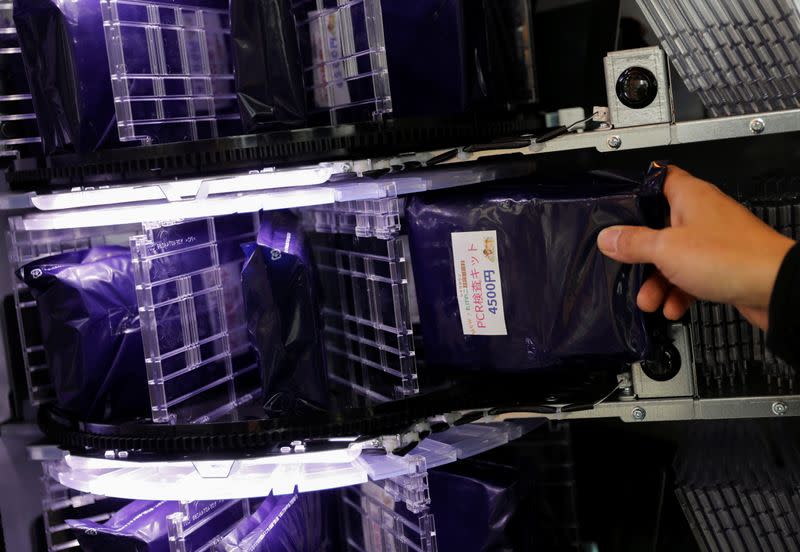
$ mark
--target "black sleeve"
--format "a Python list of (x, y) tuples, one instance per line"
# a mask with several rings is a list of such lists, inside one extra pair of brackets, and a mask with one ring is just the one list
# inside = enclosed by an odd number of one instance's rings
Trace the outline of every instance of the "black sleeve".
[(790, 364), (795, 366), (800, 365), (800, 243), (797, 243), (786, 255), (779, 270), (769, 305), (769, 329), (767, 337), (767, 345), (774, 354)]

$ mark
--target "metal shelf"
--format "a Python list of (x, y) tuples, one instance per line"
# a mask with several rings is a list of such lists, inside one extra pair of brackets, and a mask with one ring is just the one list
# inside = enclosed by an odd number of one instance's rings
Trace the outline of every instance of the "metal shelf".
[[(0, 211), (25, 209), (39, 211), (21, 217), (20, 230), (35, 230), (104, 225), (110, 220), (132, 222), (208, 216), (230, 213), (317, 205), (346, 200), (376, 199), (390, 182), (396, 184), (397, 195), (464, 185), (525, 174), (532, 169), (535, 157), (548, 153), (587, 149), (608, 152), (787, 133), (800, 131), (800, 109), (785, 111), (616, 129), (576, 132), (539, 144), (530, 135), (502, 144), (481, 144), (451, 149), (411, 153), (399, 156), (326, 163), (310, 167), (273, 169), (228, 175), (220, 177), (151, 182), (134, 185), (77, 188), (67, 192), (45, 194), (13, 193), (0, 195)], [(393, 171), (380, 178), (372, 178), (376, 171)], [(500, 157), (515, 156), (500, 163)], [(479, 165), (470, 165), (478, 161), (485, 161)]]
[(510, 412), (488, 417), (480, 421), (500, 421), (518, 419), (545, 417), (554, 420), (569, 420), (611, 418), (618, 418), (626, 422), (651, 422), (759, 418), (792, 417), (800, 416), (800, 395), (776, 395), (769, 396), (710, 398), (699, 399), (687, 398), (670, 398), (627, 401), (612, 401), (600, 403), (590, 410), (571, 412), (558, 412), (545, 414), (524, 412)]

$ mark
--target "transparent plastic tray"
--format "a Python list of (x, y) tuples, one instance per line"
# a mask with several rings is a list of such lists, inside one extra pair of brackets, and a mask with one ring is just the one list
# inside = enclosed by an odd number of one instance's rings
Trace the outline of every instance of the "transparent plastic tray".
[(238, 106), (236, 99), (230, 38), (230, 23), (227, 0), (196, 2), (185, 0), (178, 2), (161, 2), (141, 0), (101, 0), (102, 11), (119, 135), (122, 141), (138, 141), (145, 144), (214, 138), (237, 133), (240, 129)]
[(41, 335), (40, 322), (36, 308), (36, 303), (28, 287), (15, 277), (16, 270), (27, 263), (40, 258), (69, 251), (73, 251), (99, 245), (127, 245), (130, 236), (141, 231), (141, 225), (112, 226), (63, 230), (26, 231), (18, 228), (20, 219), (15, 217), (9, 220), (10, 226), (7, 236), (11, 274), (11, 280), (16, 308), (20, 342), (30, 400), (33, 405), (38, 405), (52, 401), (55, 397)]
[(50, 474), (64, 485), (83, 492), (128, 498), (156, 500), (224, 500), (323, 490), (391, 479), (405, 481), (394, 492), (414, 509), (413, 504), (425, 503), (424, 493), (411, 492), (420, 476), (429, 467), (439, 466), (462, 459), (509, 442), (510, 438), (533, 429), (536, 425), (505, 422), (498, 424), (483, 425), (471, 424), (454, 427), (426, 438), (407, 456), (360, 454), (347, 458), (338, 455), (326, 461), (305, 453), (289, 453), (281, 456), (223, 461), (149, 462), (143, 463), (114, 459), (98, 459), (69, 455), (64, 459), (50, 465)]
[(41, 153), (39, 134), (20, 49), (12, 15), (13, 3), (0, 1), (0, 73), (3, 77), (0, 81), (0, 157), (26, 157)]
[(348, 390), (350, 405), (384, 402), (419, 393), (419, 386), (410, 313), (409, 268), (406, 262), (404, 241), (400, 236), (399, 198), (390, 196), (383, 199), (339, 202), (333, 205), (303, 210), (305, 227), (312, 231), (311, 244), (326, 301), (324, 313), (326, 344), (330, 379)]
[[(81, 551), (79, 543), (72, 529), (67, 525), (66, 520), (86, 520), (101, 524), (106, 521), (119, 509), (125, 505), (128, 501), (80, 492), (65, 487), (53, 479), (48, 473), (48, 465), (45, 463), (45, 474), (42, 478), (43, 490), (42, 506), (46, 540), (48, 552)], [(176, 512), (166, 516), (169, 552), (203, 552), (211, 549), (218, 539), (225, 535), (241, 520), (249, 516), (251, 512), (249, 500), (230, 500), (216, 506), (213, 513), (209, 514), (199, 523), (189, 524), (189, 501), (176, 504)], [(233, 521), (229, 526), (221, 530), (216, 538), (200, 540), (197, 531), (222, 513), (230, 516)]]
[[(169, 552), (204, 552), (212, 549), (216, 542), (223, 537), (241, 521), (251, 515), (250, 501), (246, 500), (233, 500), (217, 505), (213, 512), (204, 517), (201, 522), (187, 525), (190, 520), (189, 502), (181, 502), (178, 512), (168, 515), (166, 520), (169, 543)], [(227, 527), (221, 530), (214, 539), (207, 540), (201, 540), (197, 534), (198, 530), (222, 514), (230, 515), (234, 521)]]
[(434, 552), (438, 549), (434, 517), (427, 506), (417, 512), (410, 511), (405, 503), (398, 500), (380, 484), (370, 482), (359, 486), (342, 490), (343, 514), (343, 528), (347, 551), (362, 552), (386, 552), (395, 551), (418, 552)]
[(258, 222), (257, 215), (230, 215), (232, 216), (167, 223), (149, 223), (144, 225), (144, 234), (131, 237), (131, 246), (153, 419), (157, 423), (203, 423), (236, 415), (236, 408), (255, 399), (260, 393), (261, 386), (256, 359), (250, 348), (244, 313), (240, 276), (244, 255), (239, 244), (254, 240)]
[(684, 80), (690, 90), (697, 91), (707, 108), (716, 116), (789, 109), (800, 106), (800, 8), (794, 0), (636, 0), (679, 74)]
[(81, 550), (72, 531), (64, 521), (68, 519), (88, 519), (100, 523), (108, 519), (125, 501), (109, 500), (105, 497), (83, 493), (65, 487), (52, 478), (45, 468), (45, 473), (42, 477), (42, 502), (45, 536), (48, 552), (79, 551)]
[(392, 112), (392, 104), (385, 49), (382, 13), (380, 0), (292, 0), (292, 9), (296, 20), (307, 95), (307, 104), (318, 119), (311, 124), (338, 124), (381, 119)]

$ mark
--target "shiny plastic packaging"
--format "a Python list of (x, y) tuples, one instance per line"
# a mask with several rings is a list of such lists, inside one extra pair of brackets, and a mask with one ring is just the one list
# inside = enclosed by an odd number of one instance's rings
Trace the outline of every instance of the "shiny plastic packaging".
[(242, 120), (247, 131), (261, 131), (304, 126), (306, 119), (306, 93), (303, 81), (303, 72), (294, 17), (291, 13), (291, 0), (230, 0), (231, 28), (235, 68), (236, 88)]
[[(435, 519), (439, 552), (485, 552), (497, 550), (514, 550), (511, 527), (519, 502), (525, 498), (518, 485), (520, 476), (519, 471), (508, 466), (472, 460), (468, 460), (428, 471), (428, 475), (431, 497), (431, 509)], [(525, 523), (532, 532), (530, 525), (536, 521), (526, 519)]]
[(296, 415), (318, 411), (328, 406), (328, 388), (322, 332), (322, 322), (316, 277), (312, 261), (299, 220), (289, 212), (279, 211), (268, 214), (261, 226), (256, 243), (244, 245), (246, 259), (242, 273), (242, 284), (249, 337), (259, 360), (267, 416)]
[[(67, 524), (72, 528), (84, 552), (170, 552), (168, 537), (168, 516), (180, 512), (184, 512), (184, 508), (179, 501), (134, 501), (118, 511), (104, 523), (96, 523), (89, 520), (67, 520)], [(226, 501), (199, 501), (187, 503), (186, 507), (188, 515), (183, 524), (184, 531), (192, 531), (187, 540), (198, 545), (204, 545), (236, 522), (236, 516), (241, 516), (241, 509), (234, 507), (225, 508)]]
[(505, 110), (510, 106), (533, 103), (536, 98), (533, 58), (532, 14), (530, 0), (480, 0), (476, 1), (458, 0), (382, 0), (387, 61), (390, 75), (394, 111), (399, 117), (455, 115), (468, 112)]
[(57, 403), (63, 410), (82, 419), (96, 421), (109, 421), (149, 415), (149, 400), (130, 251), (126, 248), (107, 246), (65, 253), (37, 260), (20, 268), (16, 275), (30, 287), (37, 302), (44, 346), (55, 390)]
[(415, 196), (409, 203), (406, 214), (427, 364), (446, 369), (525, 373), (573, 360), (599, 358), (629, 361), (644, 358), (649, 345), (644, 316), (635, 303), (646, 267), (620, 264), (603, 256), (596, 247), (596, 238), (601, 229), (616, 224), (662, 226), (665, 218), (661, 185), (667, 169), (655, 164), (645, 179), (598, 172), (572, 176), (534, 176), (517, 181)]
[(213, 547), (213, 552), (319, 552), (326, 549), (326, 525), (324, 521), (323, 502), (319, 493), (306, 493), (298, 495), (272, 496), (266, 498), (256, 512), (248, 518), (242, 521)]
[(100, 1), (14, 0), (14, 18), (43, 146), (46, 154), (62, 152), (92, 152), (104, 146), (119, 144)]

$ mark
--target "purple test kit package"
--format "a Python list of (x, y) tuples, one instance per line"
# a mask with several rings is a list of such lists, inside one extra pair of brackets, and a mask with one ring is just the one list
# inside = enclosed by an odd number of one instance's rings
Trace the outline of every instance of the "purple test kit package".
[(317, 412), (328, 406), (328, 386), (324, 351), (319, 293), (313, 263), (300, 222), (297, 217), (287, 211), (266, 213), (258, 234), (257, 242), (243, 245), (246, 257), (242, 273), (242, 285), (249, 337), (258, 357), (262, 378), (264, 406), (268, 416), (294, 415)]
[(213, 552), (321, 552), (329, 547), (323, 497), (322, 493), (304, 493), (292, 495), (268, 496), (254, 514), (243, 520), (213, 547)]
[(236, 91), (243, 123), (247, 131), (263, 131), (306, 126), (306, 92), (303, 79), (303, 66), (301, 60), (295, 20), (291, 7), (294, 2), (290, 0), (231, 0), (230, 8), (232, 43), (235, 65)]
[(574, 176), (533, 176), (518, 180), (413, 196), (407, 207), (406, 216), (427, 363), (444, 369), (494, 372), (524, 373), (562, 364), (571, 360), (599, 358), (624, 361), (643, 359), (650, 343), (643, 314), (635, 303), (645, 272), (645, 266), (620, 264), (602, 255), (595, 244), (600, 230), (616, 224), (662, 226), (664, 221), (664, 204), (661, 187), (667, 168), (655, 163), (646, 176), (633, 178), (598, 171)]
[[(511, 528), (519, 503), (526, 498), (521, 491), (519, 471), (510, 466), (488, 463), (470, 459), (428, 471), (428, 478), (432, 500), (431, 509), (435, 519), (439, 552), (487, 552), (497, 550), (515, 550)], [(536, 521), (526, 519), (525, 523), (530, 524)]]
[(185, 533), (190, 533), (186, 538), (187, 542), (199, 547), (212, 540), (236, 523), (243, 513), (240, 501), (198, 501), (182, 504), (177, 501), (139, 501), (132, 502), (118, 511), (104, 523), (98, 523), (88, 520), (66, 520), (68, 524), (75, 534), (84, 552), (170, 552), (168, 527), (170, 523), (169, 517), (178, 514), (183, 515), (183, 528)]
[(20, 268), (16, 274), (31, 290), (37, 302), (43, 342), (54, 387), (58, 406), (68, 413), (89, 421), (107, 421), (133, 418), (148, 415), (150, 407), (130, 250), (122, 247), (104, 246), (64, 253), (34, 261)]
[(65, 152), (84, 153), (119, 144), (109, 67), (100, 1), (14, 0), (14, 18), (43, 146), (46, 154)]

